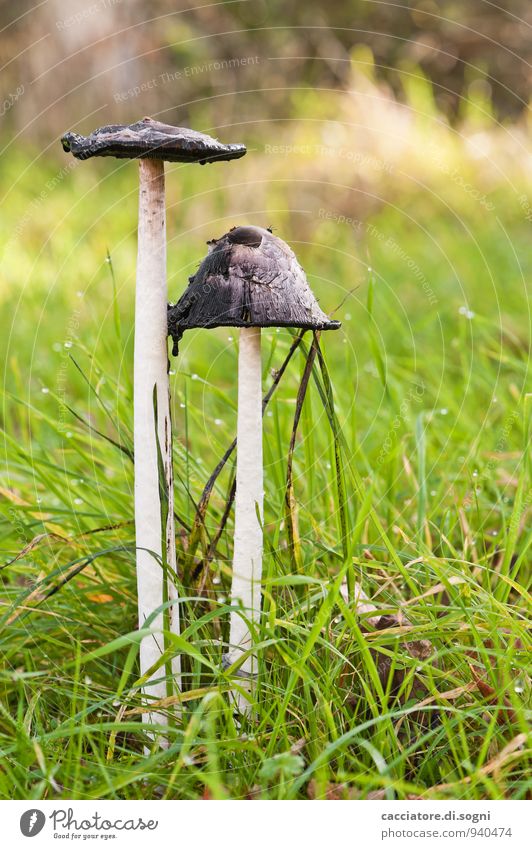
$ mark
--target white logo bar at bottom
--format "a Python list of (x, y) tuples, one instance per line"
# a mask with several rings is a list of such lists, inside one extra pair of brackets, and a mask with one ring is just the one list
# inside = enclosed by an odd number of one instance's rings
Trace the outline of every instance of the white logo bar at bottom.
[(134, 847), (182, 847), (225, 849), (271, 849), (272, 844), (278, 849), (322, 849), (339, 846), (343, 849), (395, 846), (453, 848), (483, 846), (519, 849), (531, 845), (526, 836), (526, 817), (530, 818), (530, 803), (511, 801), (471, 802), (451, 801), (388, 802), (380, 801), (308, 801), (304, 803), (293, 801), (163, 801), (62, 800), (58, 801), (0, 801), (0, 814), (2, 825), (2, 846), (39, 848), (78, 845)]

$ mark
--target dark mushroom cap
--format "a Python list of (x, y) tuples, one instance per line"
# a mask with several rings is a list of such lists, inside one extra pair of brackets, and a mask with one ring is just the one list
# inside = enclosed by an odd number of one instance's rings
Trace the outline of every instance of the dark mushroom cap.
[(291, 327), (320, 330), (338, 329), (341, 322), (331, 320), (320, 308), (309, 286), (304, 272), (289, 246), (269, 230), (253, 226), (239, 226), (232, 229), (222, 237), (209, 242), (209, 251), (195, 275), (189, 279), (189, 286), (175, 305), (168, 310), (169, 333), (174, 339), (174, 354), (185, 330), (195, 328), (212, 328), (220, 326), (243, 327)]
[(87, 137), (68, 132), (61, 139), (64, 151), (72, 153), (76, 158), (83, 160), (96, 156), (110, 156), (122, 159), (145, 158), (179, 162), (193, 162), (203, 164), (210, 162), (240, 158), (246, 153), (246, 147), (241, 144), (225, 145), (205, 134), (186, 128), (176, 127), (159, 122), (147, 117), (131, 125), (111, 125), (97, 129)]

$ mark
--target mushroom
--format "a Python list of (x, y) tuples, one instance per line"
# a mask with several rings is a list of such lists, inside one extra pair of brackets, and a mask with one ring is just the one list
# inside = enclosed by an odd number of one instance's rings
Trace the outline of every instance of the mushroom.
[[(147, 118), (129, 126), (115, 125), (101, 127), (87, 137), (68, 132), (61, 140), (64, 150), (83, 160), (96, 156), (110, 156), (121, 159), (139, 159), (140, 189), (139, 193), (138, 256), (136, 286), (134, 364), (134, 436), (136, 557), (138, 593), (139, 627), (166, 601), (177, 601), (172, 459), (172, 443), (168, 370), (165, 194), (164, 161), (204, 163), (239, 158), (247, 152), (243, 144), (225, 145), (207, 135), (185, 128), (175, 127)], [(151, 620), (153, 634), (143, 639), (140, 648), (140, 670), (143, 677), (159, 660), (164, 650), (157, 635), (165, 628), (179, 634), (179, 608), (177, 602)], [(156, 700), (168, 695), (168, 681), (158, 670), (148, 679), (145, 693)], [(180, 690), (180, 664), (177, 656), (172, 663), (172, 672)], [(151, 722), (166, 724), (165, 714), (153, 712), (148, 716)]]
[(252, 651), (251, 627), (258, 622), (260, 615), (263, 534), (262, 527), (263, 501), (261, 352), (261, 327), (292, 327), (317, 330), (337, 329), (341, 323), (332, 320), (321, 310), (309, 286), (303, 271), (290, 247), (268, 229), (252, 226), (238, 226), (219, 238), (208, 242), (209, 252), (178, 302), (168, 310), (169, 331), (174, 341), (173, 354), (178, 354), (178, 345), (184, 331), (192, 328), (239, 327), (237, 449), (235, 512), (235, 528), (231, 598), (234, 606), (230, 622), (229, 651), (223, 660), (226, 667), (238, 662), (243, 653), (247, 654), (238, 667), (244, 682), (243, 690), (233, 694), (235, 705), (243, 714), (249, 711), (249, 701), (244, 692), (251, 692), (257, 673), (256, 657)]

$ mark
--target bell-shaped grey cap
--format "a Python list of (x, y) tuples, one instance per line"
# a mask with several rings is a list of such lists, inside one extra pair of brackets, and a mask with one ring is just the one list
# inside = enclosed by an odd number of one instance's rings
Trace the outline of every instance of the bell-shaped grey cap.
[(222, 237), (208, 242), (210, 249), (195, 275), (190, 278), (188, 287), (179, 300), (168, 312), (169, 332), (174, 341), (174, 354), (185, 330), (195, 328), (212, 328), (220, 326), (243, 327), (291, 327), (320, 330), (338, 329), (341, 322), (331, 320), (321, 309), (310, 288), (304, 272), (291, 248), (269, 230), (253, 226), (240, 226), (232, 229)]
[(187, 128), (175, 127), (147, 117), (140, 121), (128, 126), (120, 125), (111, 125), (97, 129), (87, 137), (70, 132), (65, 134), (61, 140), (64, 150), (71, 153), (77, 158), (83, 160), (96, 156), (110, 156), (122, 159), (144, 158), (203, 164), (216, 161), (240, 158), (246, 154), (246, 147), (241, 144), (225, 145), (210, 136)]

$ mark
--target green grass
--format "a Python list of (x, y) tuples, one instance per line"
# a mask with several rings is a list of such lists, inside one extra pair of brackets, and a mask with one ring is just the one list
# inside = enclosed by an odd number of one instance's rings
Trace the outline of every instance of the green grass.
[[(260, 675), (252, 719), (236, 724), (226, 696), (233, 680), (220, 667), (228, 633), (232, 514), (210, 562), (205, 552), (220, 523), (234, 470), (232, 457), (215, 485), (195, 552), (189, 549), (190, 530), (204, 485), (235, 434), (237, 331), (187, 332), (172, 374), (179, 559), (184, 632), (167, 640), (183, 657), (186, 691), (180, 716), (170, 707), (169, 750), (143, 751), (151, 742), (139, 717), (132, 483), (132, 349), (136, 203), (134, 169), (106, 163), (78, 166), (48, 191), (40, 206), (29, 207), (35, 188), (55, 176), (65, 161), (47, 166), (21, 158), (5, 163), (6, 173), (23, 173), (2, 213), (4, 223), (24, 222), (4, 251), (0, 292), (3, 319), (2, 492), (0, 798), (293, 798), (324, 797), (523, 798), (530, 788), (527, 712), (530, 693), (526, 661), (531, 551), (530, 400), (527, 393), (529, 328), (523, 283), (530, 275), (528, 223), (508, 187), (494, 189), (492, 214), (440, 175), (435, 191), (391, 179), (386, 202), (365, 206), (362, 194), (348, 187), (344, 199), (364, 222), (362, 231), (319, 214), (333, 202), (322, 184), (314, 191), (311, 172), (294, 202), (288, 179), (261, 186), (254, 206), (248, 188), (227, 169), (168, 169), (170, 293), (177, 296), (203, 252), (205, 239), (244, 219), (277, 226), (279, 234), (292, 242), (326, 311), (340, 305), (341, 331), (322, 335), (323, 362), (315, 358), (297, 434), (293, 459), (293, 511), (285, 514), (287, 460), (296, 396), (312, 338), (305, 335), (269, 405), (264, 421), (265, 485), (265, 545), (263, 619), (258, 633)], [(375, 628), (342, 595), (342, 582), (360, 584), (380, 611), (407, 616), (407, 624)], [(291, 333), (264, 331), (264, 391), (290, 348)], [(422, 659), (408, 649), (418, 640), (430, 640), (433, 654)]]

